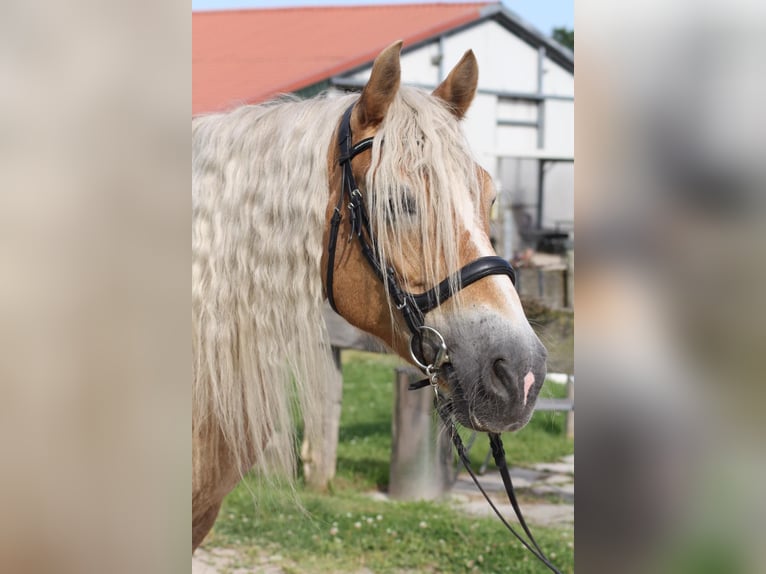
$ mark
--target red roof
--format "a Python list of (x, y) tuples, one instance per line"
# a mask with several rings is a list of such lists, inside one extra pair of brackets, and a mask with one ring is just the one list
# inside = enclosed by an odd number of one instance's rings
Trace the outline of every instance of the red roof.
[(194, 114), (223, 109), (238, 104), (259, 102), (278, 94), (297, 90), (373, 60), (380, 50), (397, 40), (404, 40), (406, 46), (480, 18), (482, 9), (489, 3), (455, 3), (264, 9), (199, 12), (192, 13), (193, 48), (192, 53), (193, 76), (192, 91)]

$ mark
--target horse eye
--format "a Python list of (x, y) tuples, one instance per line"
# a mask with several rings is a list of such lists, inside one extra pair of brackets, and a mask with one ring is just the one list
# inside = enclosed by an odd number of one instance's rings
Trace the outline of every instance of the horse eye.
[(403, 211), (409, 215), (415, 215), (417, 210), (415, 200), (409, 192), (406, 192), (403, 198)]
[(408, 188), (401, 188), (398, 193), (397, 197), (393, 197), (389, 199), (389, 213), (395, 216), (395, 214), (400, 213), (404, 215), (411, 216), (417, 214), (417, 208), (415, 200)]

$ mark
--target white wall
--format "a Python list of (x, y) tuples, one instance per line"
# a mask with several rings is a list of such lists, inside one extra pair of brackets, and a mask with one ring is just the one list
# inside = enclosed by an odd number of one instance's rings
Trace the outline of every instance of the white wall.
[(570, 156), (574, 156), (574, 102), (562, 100), (546, 100), (545, 104), (545, 149), (554, 155)]
[(536, 121), (538, 117), (538, 107), (536, 103), (528, 101), (515, 99), (498, 98), (497, 113), (497, 120), (513, 120)]
[(543, 65), (543, 93), (553, 95), (574, 96), (574, 78), (572, 74), (548, 58), (545, 58)]
[(570, 226), (574, 218), (574, 198), (573, 194), (574, 180), (574, 163), (551, 163), (546, 167), (544, 196), (542, 220), (544, 228), (553, 228), (560, 224), (565, 229)]
[[(414, 51), (403, 53), (401, 57), (401, 79), (403, 83), (429, 86), (434, 87), (439, 83), (439, 66), (432, 63), (432, 59), (438, 56), (439, 50), (438, 42), (433, 42)], [(371, 71), (371, 66), (369, 66), (347, 77), (366, 82), (369, 78)]]
[(496, 169), (496, 152), (497, 146), (495, 129), (497, 113), (497, 98), (493, 95), (478, 93), (466, 116), (463, 121), (463, 130), (478, 163), (494, 177)]
[(445, 62), (447, 71), (456, 63), (468, 49), (472, 49), (477, 58), (479, 66), (479, 86), (484, 89), (523, 92), (535, 92), (537, 88), (537, 49), (526, 43), (494, 21), (487, 21), (447, 38), (445, 45)]

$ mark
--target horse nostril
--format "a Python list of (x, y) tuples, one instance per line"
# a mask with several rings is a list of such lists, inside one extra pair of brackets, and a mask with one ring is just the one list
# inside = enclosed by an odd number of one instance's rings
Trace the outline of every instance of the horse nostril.
[(490, 377), (490, 386), (494, 392), (505, 400), (509, 400), (509, 384), (511, 380), (511, 375), (508, 368), (508, 362), (502, 358), (498, 358), (492, 364), (492, 373)]

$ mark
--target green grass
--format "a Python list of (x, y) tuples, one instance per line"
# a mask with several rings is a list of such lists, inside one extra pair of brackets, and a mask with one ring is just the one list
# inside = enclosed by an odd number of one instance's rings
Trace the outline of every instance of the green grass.
[(349, 351), (343, 351), (343, 400), (337, 459), (337, 477), (341, 482), (346, 481), (358, 488), (366, 489), (387, 487), (391, 447), (391, 424), (394, 384), (394, 367), (401, 365), (401, 360), (397, 356)]
[[(251, 481), (249, 490), (239, 487), (228, 497), (209, 544), (263, 550), (289, 557), (289, 564), (279, 563), (287, 572), (353, 572), (365, 567), (379, 574), (402, 572), (479, 572), (532, 574), (546, 571), (520, 544), (510, 541), (508, 533), (497, 520), (467, 518), (443, 504), (422, 502), (381, 502), (354, 491), (337, 492), (331, 496), (305, 492), (297, 493), (303, 510), (289, 493), (259, 490), (258, 485)], [(572, 564), (573, 529), (554, 529), (534, 528), (537, 540), (558, 565)], [(258, 503), (255, 509), (251, 492), (255, 493)], [(562, 572), (573, 572), (571, 568), (562, 567)]]
[[(370, 497), (370, 493), (387, 486), (391, 446), (391, 416), (393, 400), (393, 368), (401, 363), (395, 356), (346, 351), (343, 355), (344, 390), (338, 457), (337, 475), (329, 494), (310, 493), (299, 487), (294, 491), (261, 486), (254, 478), (249, 478), (227, 497), (215, 528), (204, 545), (238, 548), (245, 566), (253, 566), (264, 551), (290, 558), (278, 563), (288, 573), (331, 573), (354, 572), (366, 567), (377, 574), (400, 572), (460, 573), (465, 572), (515, 573), (528, 574), (547, 571), (518, 542), (514, 542), (498, 520), (468, 518), (443, 503), (429, 502), (408, 503), (379, 501)], [(539, 413), (523, 431), (503, 437), (509, 458), (514, 465), (554, 460), (573, 451), (572, 441), (565, 439), (563, 414)], [(550, 529), (535, 527), (534, 531), (539, 543), (563, 572), (573, 572), (573, 529)], [(486, 440), (478, 440), (470, 452), (475, 464), (482, 463), (487, 449)], [(543, 396), (562, 396), (565, 391), (561, 385), (545, 385)]]

